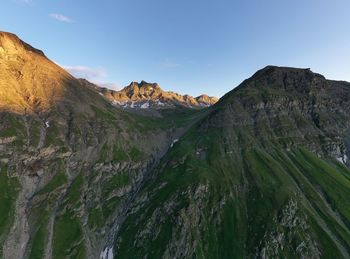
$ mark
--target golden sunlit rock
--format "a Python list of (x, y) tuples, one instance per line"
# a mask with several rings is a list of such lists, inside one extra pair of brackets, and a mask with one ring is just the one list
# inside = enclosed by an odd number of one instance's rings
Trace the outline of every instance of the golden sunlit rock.
[(45, 57), (43, 52), (34, 48), (22, 41), (14, 34), (4, 32), (0, 32), (0, 110), (18, 113), (24, 113), (43, 112), (47, 111), (57, 102), (62, 98), (65, 93), (67, 87), (69, 87), (69, 81), (74, 78), (63, 69)]

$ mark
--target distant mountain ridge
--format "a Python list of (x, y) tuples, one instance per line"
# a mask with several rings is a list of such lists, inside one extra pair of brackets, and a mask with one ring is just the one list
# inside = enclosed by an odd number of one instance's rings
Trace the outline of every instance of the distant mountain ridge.
[(139, 82), (132, 82), (126, 87), (119, 91), (112, 90), (105, 88), (101, 88), (100, 91), (105, 97), (111, 101), (113, 105), (125, 108), (146, 109), (152, 108), (155, 109), (174, 108), (177, 106), (183, 106), (191, 108), (201, 108), (208, 107), (214, 104), (218, 101), (218, 98), (209, 96), (204, 94), (197, 97), (193, 97), (189, 95), (181, 95), (177, 93), (169, 91), (165, 91), (156, 83), (150, 83), (143, 81)]

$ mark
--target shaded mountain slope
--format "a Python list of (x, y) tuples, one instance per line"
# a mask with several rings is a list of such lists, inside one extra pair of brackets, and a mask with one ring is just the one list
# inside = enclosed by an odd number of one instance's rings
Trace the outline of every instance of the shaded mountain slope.
[(161, 161), (129, 210), (128, 215), (116, 235), (113, 252), (118, 258), (279, 258), (349, 258), (350, 248), (350, 171), (347, 166), (349, 119), (350, 83), (329, 81), (307, 69), (266, 67), (222, 98), (207, 117), (197, 124), (180, 139)]

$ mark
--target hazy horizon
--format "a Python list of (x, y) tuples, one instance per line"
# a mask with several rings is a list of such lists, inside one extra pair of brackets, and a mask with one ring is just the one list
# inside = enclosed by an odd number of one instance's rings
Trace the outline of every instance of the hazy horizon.
[(106, 1), (64, 1), (49, 2), (42, 0), (5, 0), (2, 4), (2, 13), (0, 17), (0, 30), (16, 33), (22, 40), (44, 51), (48, 57), (75, 75), (118, 90), (133, 81), (156, 82), (165, 90), (196, 96), (203, 94), (220, 97), (257, 71), (267, 65), (286, 66), (308, 68), (331, 79), (350, 81), (350, 39), (349, 32), (350, 22), (347, 16), (350, 3), (344, 0), (329, 1), (285, 1), (269, 0), (259, 4), (259, 0), (249, 1), (168, 1), (152, 0), (147, 2), (138, 0)]

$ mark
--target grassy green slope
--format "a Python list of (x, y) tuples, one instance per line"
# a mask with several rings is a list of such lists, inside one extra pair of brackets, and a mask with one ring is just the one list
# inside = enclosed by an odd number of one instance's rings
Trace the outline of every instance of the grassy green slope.
[(243, 149), (238, 152), (224, 150), (219, 134), (204, 139), (195, 134), (189, 134), (186, 138), (176, 145), (163, 160), (154, 177), (142, 192), (138, 209), (128, 217), (122, 228), (119, 239), (115, 247), (118, 258), (140, 258), (144, 256), (151, 258), (165, 257), (170, 258), (239, 258), (265, 255), (275, 257), (293, 258), (297, 255), (310, 257), (320, 255), (325, 258), (331, 255), (341, 258), (348, 256), (350, 251), (349, 210), (350, 191), (349, 170), (331, 161), (325, 161), (303, 149), (295, 149), (287, 151), (272, 147), (268, 152), (261, 148)]

